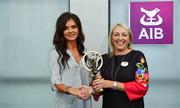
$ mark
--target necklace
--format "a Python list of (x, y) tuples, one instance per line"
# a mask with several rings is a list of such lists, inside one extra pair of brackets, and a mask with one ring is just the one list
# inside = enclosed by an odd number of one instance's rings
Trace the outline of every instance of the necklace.
[[(120, 63), (121, 64), (117, 64), (119, 65), (115, 71), (113, 72), (114, 68), (114, 61), (115, 63), (114, 59), (114, 55), (112, 58), (112, 63), (111, 74), (111, 78), (114, 82), (115, 81), (117, 74), (121, 67), (121, 66), (125, 67), (128, 66), (129, 63), (126, 61), (124, 61), (126, 56), (127, 55), (124, 55)], [(114, 75), (112, 74), (114, 73)]]

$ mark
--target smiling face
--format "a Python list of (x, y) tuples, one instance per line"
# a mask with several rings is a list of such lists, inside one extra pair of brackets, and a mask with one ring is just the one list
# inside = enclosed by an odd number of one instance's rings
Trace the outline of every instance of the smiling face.
[(76, 41), (77, 37), (78, 37), (79, 31), (77, 26), (74, 20), (70, 19), (71, 20), (67, 21), (65, 25), (64, 36), (65, 39), (70, 42), (71, 41)]
[(117, 26), (113, 31), (111, 37), (111, 41), (114, 48), (115, 53), (118, 52), (122, 52), (128, 50), (128, 46), (130, 42), (130, 37), (128, 31), (124, 28), (120, 26)]

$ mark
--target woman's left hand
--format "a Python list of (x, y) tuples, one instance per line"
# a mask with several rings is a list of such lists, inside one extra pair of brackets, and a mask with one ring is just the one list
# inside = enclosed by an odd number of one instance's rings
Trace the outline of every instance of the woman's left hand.
[(87, 89), (82, 87), (78, 89), (80, 89), (80, 95), (79, 93), (78, 98), (83, 99), (81, 100), (85, 100), (88, 99), (91, 95)]

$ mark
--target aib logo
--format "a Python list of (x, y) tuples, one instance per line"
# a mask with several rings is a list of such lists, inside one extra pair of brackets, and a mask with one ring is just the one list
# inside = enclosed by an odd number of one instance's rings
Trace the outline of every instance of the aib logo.
[(133, 33), (133, 43), (136, 44), (172, 44), (173, 42), (173, 1), (168, 1), (162, 2), (131, 2), (130, 5), (130, 26)]
[[(140, 23), (143, 25), (152, 25), (152, 26), (156, 25), (160, 25), (162, 22), (163, 21), (162, 17), (157, 13), (161, 10), (157, 8), (156, 8), (152, 10), (147, 10), (142, 7), (141, 8), (141, 12), (144, 13), (140, 20)], [(158, 19), (156, 21), (155, 15), (156, 17), (156, 14)], [(145, 21), (145, 16), (149, 17), (148, 18), (147, 17)]]
[[(160, 9), (156, 8), (152, 10), (147, 10), (142, 7), (141, 8), (141, 12), (144, 13), (142, 17), (140, 19), (140, 23), (145, 26), (156, 26), (162, 24), (163, 20), (162, 17), (157, 13), (160, 12)], [(153, 27), (149, 28), (149, 36), (147, 30), (144, 28), (143, 27), (140, 33), (139, 38), (140, 39), (144, 38), (147, 39), (162, 39), (163, 37), (163, 29), (159, 27)]]

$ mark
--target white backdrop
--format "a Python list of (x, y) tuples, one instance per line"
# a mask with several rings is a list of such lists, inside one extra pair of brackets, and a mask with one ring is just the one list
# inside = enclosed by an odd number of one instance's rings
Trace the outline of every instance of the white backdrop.
[(102, 53), (106, 53), (108, 50), (108, 45), (107, 47), (108, 41), (108, 4), (108, 0), (70, 0), (70, 11), (76, 13), (81, 19), (84, 32), (86, 37), (85, 44), (86, 48), (89, 50), (94, 50), (100, 52), (102, 55)]

